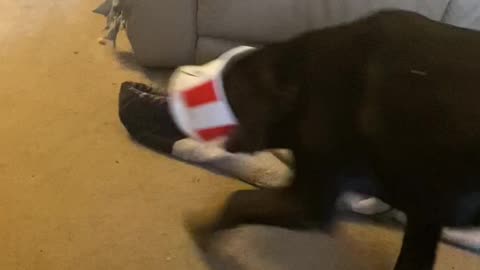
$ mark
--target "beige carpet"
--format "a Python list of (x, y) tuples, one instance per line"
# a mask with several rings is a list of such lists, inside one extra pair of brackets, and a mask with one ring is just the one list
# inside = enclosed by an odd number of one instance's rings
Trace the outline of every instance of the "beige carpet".
[[(93, 0), (1, 0), (0, 5), (0, 242), (0, 269), (64, 270), (69, 269), (160, 269), (199, 270), (207, 268), (195, 251), (182, 226), (183, 215), (199, 209), (215, 210), (231, 190), (247, 187), (238, 182), (171, 160), (132, 143), (117, 119), (117, 93), (119, 85), (123, 80), (147, 81), (146, 77), (125, 53), (118, 59), (110, 48), (100, 46), (95, 42), (105, 21), (89, 11), (100, 2)], [(343, 241), (373, 269), (390, 269), (394, 260), (399, 246), (399, 234), (384, 229), (355, 225), (343, 225), (341, 231)], [(445, 246), (441, 249), (440, 269), (480, 269), (480, 260), (473, 255)], [(124, 39), (120, 44), (121, 51), (128, 48)], [(159, 79), (155, 72), (148, 72), (149, 77)]]

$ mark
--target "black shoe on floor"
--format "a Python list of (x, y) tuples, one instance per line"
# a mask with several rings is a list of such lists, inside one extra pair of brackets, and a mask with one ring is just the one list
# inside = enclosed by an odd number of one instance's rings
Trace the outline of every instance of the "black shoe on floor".
[(175, 142), (185, 137), (175, 124), (168, 110), (168, 103), (166, 95), (158, 94), (154, 93), (152, 88), (144, 84), (131, 82), (122, 83), (119, 95), (119, 116), (122, 123), (134, 139), (140, 143), (154, 150), (170, 154)]

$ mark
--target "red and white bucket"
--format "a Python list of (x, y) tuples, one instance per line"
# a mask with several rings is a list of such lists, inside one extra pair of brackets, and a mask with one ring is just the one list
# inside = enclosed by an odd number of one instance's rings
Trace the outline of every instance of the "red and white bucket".
[(179, 67), (173, 74), (168, 85), (170, 112), (178, 127), (188, 136), (195, 139), (206, 142), (213, 141), (225, 138), (238, 123), (230, 107), (225, 95), (222, 78), (222, 72), (229, 61), (236, 57), (243, 55), (255, 48), (243, 46), (232, 49), (213, 61), (201, 66), (187, 66)]

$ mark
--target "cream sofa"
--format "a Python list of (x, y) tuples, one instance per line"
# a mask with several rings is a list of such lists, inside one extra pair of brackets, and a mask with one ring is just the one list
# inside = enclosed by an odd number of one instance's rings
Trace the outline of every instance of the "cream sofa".
[(153, 67), (172, 67), (184, 64), (199, 63), (212, 59), (231, 47), (241, 44), (259, 45), (284, 39), (309, 30), (349, 21), (382, 8), (395, 8), (416, 11), (433, 19), (456, 25), (480, 29), (480, 1), (476, 0), (287, 0), (113, 0), (119, 1), (127, 27), (127, 33), (138, 61), (143, 65)]

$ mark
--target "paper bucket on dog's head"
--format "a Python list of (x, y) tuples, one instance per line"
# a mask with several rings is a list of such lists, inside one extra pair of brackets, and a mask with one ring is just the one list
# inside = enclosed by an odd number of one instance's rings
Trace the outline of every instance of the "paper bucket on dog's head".
[(213, 141), (227, 137), (231, 131), (236, 126), (237, 121), (230, 107), (225, 95), (222, 78), (222, 72), (230, 60), (254, 49), (255, 48), (243, 46), (232, 49), (213, 61), (203, 66), (187, 66), (179, 67), (173, 74), (168, 85), (170, 112), (177, 126), (189, 137), (202, 141)]

